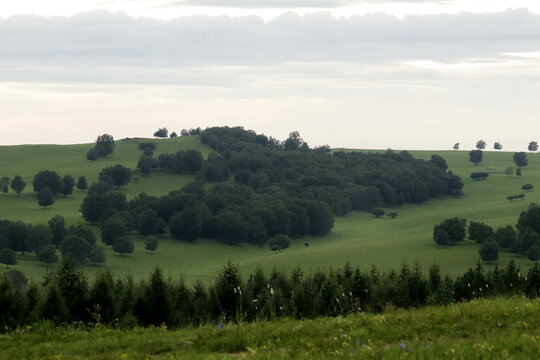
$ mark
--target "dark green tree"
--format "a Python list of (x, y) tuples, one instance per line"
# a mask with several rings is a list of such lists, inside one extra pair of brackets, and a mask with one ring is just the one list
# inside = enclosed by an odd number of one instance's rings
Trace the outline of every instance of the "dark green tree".
[(438, 155), (434, 154), (432, 154), (430, 162), (432, 163), (438, 167), (444, 170), (446, 170), (448, 167), (446, 160), (442, 157)]
[(58, 262), (58, 256), (56, 253), (56, 249), (54, 245), (50, 244), (49, 245), (45, 245), (40, 247), (35, 250), (36, 256), (39, 261), (43, 262), (48, 265)]
[(477, 165), (482, 161), (483, 155), (483, 154), (482, 150), (478, 149), (479, 150), (471, 150), (469, 153), (469, 161), (473, 163), (475, 164), (473, 165)]
[(52, 233), (52, 243), (57, 247), (59, 247), (67, 233), (67, 229), (65, 227), (65, 220), (63, 216), (59, 215), (55, 215), (49, 220), (48, 224), (50, 229)]
[(26, 184), (20, 175), (15, 175), (11, 183), (11, 188), (15, 193), (20, 194), (24, 189), (26, 185)]
[(96, 161), (99, 156), (99, 152), (94, 148), (93, 148), (89, 150), (86, 155), (87, 160), (92, 161)]
[(50, 188), (49, 187), (45, 187), (40, 189), (37, 195), (37, 198), (39, 206), (46, 208), (48, 206), (50, 206), (54, 204), (54, 195)]
[(453, 147), (453, 150), (459, 150), (460, 143), (455, 143)]
[(88, 257), (92, 248), (92, 245), (82, 237), (75, 235), (68, 235), (62, 243), (61, 248), (61, 253), (64, 260), (69, 258), (78, 263), (84, 263)]
[(105, 263), (106, 261), (105, 251), (103, 247), (99, 246), (93, 246), (91, 250), (89, 256), (90, 261), (97, 263)]
[(495, 233), (495, 240), (501, 248), (508, 249), (512, 248), (517, 238), (516, 232), (512, 226), (508, 225), (508, 226), (502, 228), (498, 228), (496, 232)]
[(182, 211), (174, 213), (169, 222), (169, 226), (171, 234), (174, 237), (181, 240), (191, 241), (195, 240), (201, 236), (202, 226), (202, 220), (199, 215), (198, 208), (192, 207), (188, 207)]
[(528, 146), (528, 150), (532, 152), (534, 152), (538, 150), (538, 143), (535, 141), (531, 141)]
[(528, 192), (533, 189), (533, 185), (531, 184), (526, 184), (522, 186), (522, 190), (524, 190)]
[(492, 227), (481, 222), (470, 221), (468, 228), (468, 235), (469, 239), (474, 241), (479, 244), (486, 242), (489, 238), (493, 236), (494, 232)]
[[(527, 166), (528, 164), (527, 154), (524, 152), (515, 152), (513, 156), (513, 160), (516, 165), (521, 168)], [(521, 169), (519, 169), (520, 173), (521, 175)]]
[(86, 190), (88, 187), (87, 180), (85, 176), (80, 176), (78, 179), (76, 186), (79, 190)]
[(478, 140), (476, 144), (476, 148), (479, 150), (481, 150), (485, 149), (486, 145), (486, 142), (483, 140)]
[(120, 219), (114, 218), (115, 217), (105, 220), (101, 226), (101, 234), (102, 242), (107, 245), (113, 245), (114, 241), (118, 238), (126, 235), (128, 231), (126, 224)]
[(174, 138), (178, 136), (176, 132), (173, 131), (170, 135), (170, 138)]
[(483, 261), (495, 261), (498, 259), (499, 255), (499, 248), (496, 242), (494, 241), (487, 241), (482, 244), (482, 245), (479, 251), (480, 256)]
[(529, 249), (527, 253), (527, 255), (528, 259), (532, 261), (536, 261), (540, 259), (540, 246), (537, 244), (533, 244)]
[(112, 247), (114, 251), (120, 254), (130, 254), (133, 252), (134, 248), (134, 244), (132, 240), (128, 237), (126, 236), (121, 236), (123, 237), (116, 238), (113, 242)]
[(65, 175), (62, 180), (63, 185), (62, 190), (63, 195), (65, 196), (69, 195), (73, 193), (73, 189), (75, 185), (75, 183), (74, 178), (70, 175)]
[(156, 211), (149, 208), (147, 208), (135, 216), (134, 223), (135, 221), (135, 229), (141, 234), (145, 236), (155, 234), (161, 234), (165, 233), (165, 229), (166, 225), (164, 221), (160, 218), (158, 216)]
[(487, 172), (474, 172), (470, 174), (471, 179), (475, 180), (476, 181), (480, 180), (484, 180), (488, 178), (489, 177), (489, 173)]
[(89, 222), (93, 223), (101, 221), (102, 215), (106, 207), (106, 197), (103, 195), (97, 195), (89, 194), (83, 201), (81, 205), (80, 210), (84, 219)]
[(156, 137), (164, 138), (168, 137), (168, 130), (164, 127), (165, 128), (160, 128), (155, 132), (154, 132), (153, 136)]
[(494, 149), (497, 150), (502, 150), (503, 148), (502, 144), (498, 142), (495, 142), (494, 145)]
[(57, 173), (53, 171), (45, 170), (46, 171), (41, 171), (37, 174), (36, 174), (34, 178), (33, 183), (34, 192), (39, 192), (42, 188), (49, 187), (55, 196), (63, 192), (63, 185), (62, 181), (60, 177)]
[(376, 208), (371, 211), (371, 212), (375, 217), (380, 218), (385, 214), (385, 212), (384, 210), (379, 208)]
[(283, 142), (283, 148), (287, 151), (292, 151), (301, 149), (304, 145), (308, 146), (307, 145), (301, 137), (298, 131), (294, 131), (290, 133), (288, 138)]
[(38, 248), (43, 246), (52, 245), (53, 234), (49, 227), (45, 225), (34, 225), (29, 227), (28, 236), (27, 240), (29, 248), (34, 251)]
[(15, 252), (13, 250), (6, 248), (2, 249), (0, 249), (0, 263), (5, 264), (8, 269), (10, 265), (16, 265), (17, 261), (15, 256)]
[(157, 237), (153, 236), (147, 236), (145, 240), (145, 249), (153, 252), (154, 251), (158, 248), (159, 244)]
[(88, 195), (92, 195), (96, 194), (99, 195), (103, 195), (112, 190), (112, 186), (110, 183), (103, 181), (97, 181), (99, 182), (92, 183), (88, 189), (87, 193)]
[(276, 234), (273, 238), (269, 239), (268, 243), (270, 250), (275, 251), (280, 251), (280, 252), (284, 249), (288, 248), (290, 245), (291, 241), (289, 237), (285, 235), (280, 234)]
[(95, 149), (99, 155), (99, 157), (105, 157), (113, 153), (115, 145), (113, 136), (109, 134), (104, 134), (97, 137), (96, 142)]
[(104, 168), (99, 175), (99, 180), (106, 182), (115, 187), (120, 187), (126, 185), (130, 182), (131, 178), (131, 171), (129, 168), (125, 167), (120, 164), (118, 164), (111, 167)]
[(444, 220), (443, 222), (439, 224), (434, 226), (434, 233), (433, 238), (436, 243), (440, 245), (444, 245), (464, 241), (466, 234), (466, 227), (467, 223), (466, 219), (461, 219), (456, 217)]

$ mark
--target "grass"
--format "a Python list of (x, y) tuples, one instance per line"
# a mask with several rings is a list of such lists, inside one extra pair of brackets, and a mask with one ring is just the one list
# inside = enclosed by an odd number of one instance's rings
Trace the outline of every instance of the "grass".
[[(507, 167), (515, 167), (512, 160), (513, 153), (488, 151), (484, 153), (484, 162), (476, 166), (468, 161), (468, 151), (413, 151), (414, 156), (427, 159), (435, 152), (447, 160), (450, 169), (460, 176), (465, 184), (463, 198), (443, 198), (416, 205), (412, 204), (385, 210), (399, 212), (397, 219), (386, 217), (378, 219), (367, 213), (357, 212), (338, 218), (331, 234), (324, 237), (308, 237), (294, 240), (290, 248), (281, 253), (273, 253), (268, 248), (244, 244), (237, 246), (224, 245), (212, 240), (200, 239), (194, 244), (180, 242), (168, 237), (161, 237), (159, 247), (154, 254), (144, 250), (143, 237), (134, 234), (135, 250), (132, 255), (115, 255), (110, 247), (106, 249), (107, 265), (118, 275), (132, 274), (136, 278), (146, 277), (153, 267), (158, 265), (173, 277), (182, 276), (189, 284), (198, 279), (206, 281), (214, 278), (217, 272), (230, 258), (246, 275), (259, 267), (268, 271), (275, 267), (286, 271), (301, 266), (305, 271), (342, 266), (346, 261), (367, 269), (374, 264), (383, 269), (398, 268), (404, 261), (410, 264), (419, 262), (425, 269), (435, 262), (440, 265), (442, 273), (460, 274), (478, 261), (478, 245), (468, 241), (457, 246), (438, 247), (432, 240), (433, 226), (446, 218), (457, 216), (486, 223), (495, 227), (516, 223), (520, 212), (526, 209), (530, 202), (540, 203), (540, 191), (534, 190), (526, 194), (525, 200), (510, 202), (505, 197), (522, 192), (521, 187), (528, 182), (540, 188), (540, 154), (528, 154), (529, 164), (520, 176), (502, 174)], [(19, 196), (12, 193), (0, 197), (0, 219), (18, 219), (33, 223), (43, 223), (56, 214), (64, 215), (69, 225), (84, 224), (78, 209), (85, 194), (77, 191), (72, 196), (61, 198), (50, 208), (39, 210), (31, 184), (33, 176), (40, 170), (56, 170), (60, 175), (69, 174), (76, 177), (84, 174), (91, 183), (102, 168), (118, 163), (134, 168), (140, 154), (137, 146), (140, 141), (157, 141), (157, 152), (174, 152), (182, 149), (195, 148), (207, 154), (211, 151), (201, 145), (195, 136), (163, 140), (134, 140), (118, 141), (113, 156), (90, 163), (84, 157), (91, 145), (0, 147), (0, 156), (3, 160), (0, 176), (22, 175), (27, 183), (26, 191)], [(146, 177), (138, 175), (139, 180), (128, 185), (124, 191), (130, 198), (143, 191), (149, 194), (159, 195), (180, 187), (193, 178), (186, 176), (176, 176), (161, 173)], [(19, 264), (12, 267), (21, 270), (30, 278), (39, 279), (46, 271), (45, 265), (38, 262), (30, 255), (18, 255)], [(504, 266), (511, 258), (524, 269), (532, 263), (523, 256), (502, 252), (497, 263)], [(472, 171), (488, 171), (492, 173), (486, 181), (473, 181), (468, 177)], [(99, 267), (88, 266), (86, 270), (92, 276)]]
[(286, 319), (280, 321), (217, 325), (213, 324), (196, 328), (169, 330), (163, 327), (155, 328), (124, 330), (106, 327), (67, 326), (56, 328), (49, 323), (40, 323), (0, 335), (0, 358), (11, 359), (185, 359), (223, 359), (236, 358), (259, 359), (319, 359), (336, 358), (389, 359), (409, 357), (421, 359), (458, 359), (489, 358), (532, 359), (540, 357), (540, 299), (532, 300), (516, 297), (478, 300), (468, 303), (455, 304), (447, 307), (430, 307), (414, 310), (388, 309), (382, 314), (358, 314), (344, 317), (297, 321)]

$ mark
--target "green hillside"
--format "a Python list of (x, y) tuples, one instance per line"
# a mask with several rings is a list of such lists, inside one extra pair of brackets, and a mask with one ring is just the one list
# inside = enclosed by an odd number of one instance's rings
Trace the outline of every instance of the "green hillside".
[[(185, 243), (166, 237), (161, 237), (159, 249), (153, 254), (145, 251), (142, 236), (133, 235), (136, 248), (133, 254), (128, 256), (116, 255), (107, 247), (107, 265), (118, 275), (129, 273), (138, 278), (146, 276), (156, 264), (173, 276), (182, 275), (189, 282), (199, 279), (207, 280), (214, 277), (218, 269), (230, 259), (246, 273), (251, 273), (258, 265), (267, 270), (274, 267), (289, 270), (299, 265), (305, 270), (341, 266), (347, 261), (368, 269), (374, 264), (382, 268), (396, 268), (405, 261), (411, 264), (417, 261), (426, 268), (434, 262), (439, 264), (443, 273), (457, 274), (478, 261), (478, 245), (468, 241), (458, 246), (438, 247), (432, 240), (433, 226), (446, 218), (459, 216), (472, 220), (485, 222), (495, 227), (516, 223), (518, 215), (532, 202), (540, 202), (540, 192), (532, 190), (522, 201), (508, 202), (506, 196), (520, 193), (522, 184), (530, 183), (540, 187), (540, 157), (536, 154), (529, 154), (529, 165), (520, 176), (503, 174), (507, 167), (515, 168), (512, 158), (513, 153), (487, 151), (481, 164), (476, 166), (468, 161), (468, 151), (413, 151), (414, 156), (427, 159), (434, 153), (445, 157), (451, 170), (462, 178), (465, 185), (463, 198), (442, 198), (417, 205), (411, 204), (391, 209), (400, 214), (395, 220), (387, 217), (377, 219), (368, 213), (356, 212), (336, 219), (335, 227), (330, 235), (323, 237), (308, 237), (295, 240), (289, 249), (281, 253), (273, 253), (266, 248), (245, 244), (233, 246), (209, 240), (201, 239), (194, 243)], [(33, 177), (39, 170), (53, 170), (62, 175), (69, 174), (76, 178), (84, 174), (90, 183), (94, 181), (102, 168), (119, 163), (134, 169), (140, 153), (138, 143), (142, 141), (154, 141), (158, 144), (156, 154), (194, 148), (206, 155), (212, 151), (199, 143), (198, 136), (161, 140), (137, 139), (117, 141), (114, 155), (94, 162), (87, 161), (85, 155), (92, 144), (55, 146), (51, 145), (32, 145), (0, 147), (2, 164), (0, 176), (22, 175), (28, 186), (20, 196), (11, 192), (0, 196), (0, 219), (21, 220), (32, 223), (44, 223), (56, 214), (63, 215), (69, 225), (84, 224), (78, 209), (86, 193), (76, 191), (66, 198), (59, 197), (51, 208), (39, 209), (31, 184)], [(154, 195), (160, 195), (179, 188), (193, 178), (189, 176), (170, 175), (165, 173), (154, 173), (150, 176), (134, 175), (138, 178), (124, 189), (129, 199), (142, 192)], [(19, 263), (12, 267), (23, 271), (28, 277), (39, 278), (47, 271), (45, 265), (36, 261), (31, 255), (18, 255)], [(502, 252), (498, 263), (505, 264), (512, 257), (518, 264), (526, 269), (531, 261), (518, 255)], [(493, 172), (487, 181), (472, 181), (468, 175), (475, 170)], [(87, 271), (91, 274), (98, 268), (90, 267)]]
[(410, 357), (421, 359), (490, 359), (495, 358), (528, 359), (538, 358), (540, 351), (538, 340), (540, 328), (540, 301), (523, 298), (499, 298), (456, 304), (446, 307), (430, 307), (414, 310), (388, 309), (382, 314), (359, 314), (342, 317), (299, 321), (287, 319), (278, 321), (200, 326), (196, 328), (184, 328), (180, 330), (169, 330), (165, 327), (137, 328), (129, 330), (99, 326), (87, 328), (81, 325), (55, 328), (52, 323), (40, 323), (0, 335), (0, 357), (8, 359), (220, 359), (238, 358), (257, 359), (319, 359), (336, 358), (389, 359)]

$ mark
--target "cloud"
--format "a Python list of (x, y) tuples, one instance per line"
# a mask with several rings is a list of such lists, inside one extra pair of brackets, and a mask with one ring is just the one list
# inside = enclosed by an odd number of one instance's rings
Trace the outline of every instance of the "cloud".
[[(256, 67), (278, 67), (290, 64), (321, 64), (309, 76), (314, 76), (329, 63), (347, 64), (353, 68), (390, 64), (420, 64), (414, 61), (431, 61), (438, 64), (466, 62), (470, 59), (481, 58), (497, 61), (503, 54), (537, 52), (540, 48), (540, 17), (525, 10), (510, 10), (500, 13), (409, 16), (402, 19), (382, 14), (337, 18), (326, 12), (303, 15), (287, 13), (267, 22), (256, 16), (235, 18), (226, 16), (194, 16), (165, 21), (147, 18), (134, 18), (121, 13), (99, 11), (64, 17), (14, 16), (0, 20), (0, 46), (2, 53), (0, 60), (0, 77), (5, 81), (79, 81), (143, 83), (202, 84), (232, 85), (238, 83), (236, 69)], [(257, 75), (251, 73), (240, 81), (252, 81)], [(201, 76), (204, 73), (211, 74), (213, 78)], [(449, 67), (439, 66), (443, 71)], [(432, 65), (429, 70), (438, 69)]]

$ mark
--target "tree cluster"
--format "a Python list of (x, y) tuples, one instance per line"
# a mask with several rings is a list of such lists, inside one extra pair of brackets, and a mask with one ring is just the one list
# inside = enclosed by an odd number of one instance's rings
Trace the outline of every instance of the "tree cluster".
[(94, 161), (101, 157), (105, 157), (113, 153), (115, 145), (113, 136), (109, 134), (104, 134), (99, 136), (96, 140), (94, 148), (89, 150), (86, 156), (88, 160)]
[(24, 189), (26, 185), (26, 184), (20, 175), (15, 175), (13, 179), (10, 183), (10, 177), (4, 177), (0, 178), (0, 192), (7, 194), (9, 191), (9, 186), (16, 194), (20, 194)]
[(540, 294), (540, 267), (536, 264), (522, 275), (520, 269), (511, 261), (506, 268), (487, 271), (479, 264), (454, 278), (443, 276), (434, 264), (426, 274), (417, 264), (412, 268), (405, 264), (400, 269), (383, 272), (374, 267), (369, 272), (348, 264), (330, 272), (319, 270), (307, 273), (298, 268), (289, 273), (275, 269), (269, 274), (259, 269), (243, 279), (236, 265), (227, 264), (208, 285), (198, 282), (192, 286), (187, 286), (182, 279), (173, 280), (157, 268), (144, 280), (135, 283), (132, 277), (117, 278), (108, 270), (98, 272), (93, 282), (71, 262), (62, 262), (55, 271), (49, 273), (43, 282), (16, 286), (8, 276), (0, 276), (0, 325), (3, 329), (19, 327), (41, 320), (48, 320), (56, 324), (81, 322), (95, 325), (108, 324), (124, 328), (136, 326), (166, 326), (174, 328), (224, 322), (248, 322), (283, 318), (306, 319), (324, 316), (343, 316), (360, 312), (380, 312), (390, 305), (401, 308), (440, 305), (486, 297), (524, 295), (534, 299)]
[(48, 264), (54, 263), (58, 261), (58, 257), (57, 252), (59, 251), (63, 258), (71, 258), (78, 263), (83, 263), (89, 260), (93, 262), (101, 263), (105, 263), (105, 255), (102, 248), (96, 246), (96, 238), (91, 230), (80, 226), (66, 228), (64, 219), (61, 215), (56, 215), (49, 220), (48, 225), (32, 225), (19, 221), (0, 220), (0, 249), (8, 250), (14, 253), (26, 253), (33, 252), (38, 260)]

